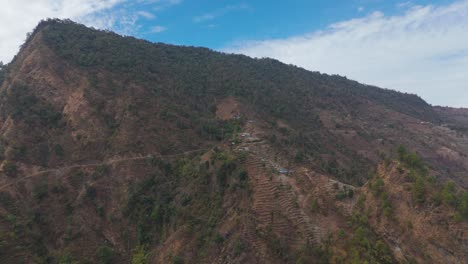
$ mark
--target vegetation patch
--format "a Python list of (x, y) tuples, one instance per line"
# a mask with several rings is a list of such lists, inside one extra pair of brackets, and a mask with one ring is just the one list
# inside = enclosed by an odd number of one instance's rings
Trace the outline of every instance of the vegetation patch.
[(468, 191), (462, 190), (456, 190), (454, 182), (445, 182), (447, 183), (438, 182), (435, 178), (427, 176), (428, 170), (424, 163), (417, 153), (408, 152), (405, 147), (401, 146), (398, 149), (399, 160), (409, 172), (408, 174), (409, 178), (412, 183), (411, 188), (413, 199), (417, 204), (423, 205), (429, 202), (431, 202), (437, 205), (445, 205), (451, 207), (455, 210), (455, 213), (452, 218), (457, 221), (468, 221)]

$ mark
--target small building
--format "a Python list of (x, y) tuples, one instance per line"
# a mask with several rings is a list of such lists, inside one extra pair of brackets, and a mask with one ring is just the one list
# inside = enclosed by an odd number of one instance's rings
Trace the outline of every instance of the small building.
[(239, 135), (242, 137), (250, 137), (251, 136), (250, 133), (244, 133), (246, 132), (242, 133)]
[(242, 147), (238, 149), (238, 151), (247, 152), (249, 152), (249, 148), (247, 147)]

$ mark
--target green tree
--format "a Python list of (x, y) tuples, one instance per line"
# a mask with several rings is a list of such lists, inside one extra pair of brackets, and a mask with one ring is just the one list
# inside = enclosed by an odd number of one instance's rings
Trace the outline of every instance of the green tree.
[(468, 219), (468, 191), (464, 191), (462, 195), (461, 196), (459, 207), (458, 209), (463, 219)]
[(405, 156), (406, 156), (407, 152), (406, 148), (402, 145), (399, 145), (398, 149), (397, 147), (397, 151), (400, 161), (404, 160)]
[(16, 176), (18, 171), (17, 167), (15, 163), (10, 161), (5, 161), (4, 165), (3, 166), (3, 170), (6, 175), (12, 177)]
[(58, 264), (77, 264), (78, 262), (74, 260), (71, 254), (67, 251), (64, 251), (59, 257)]
[(370, 186), (372, 191), (373, 191), (375, 195), (379, 195), (383, 190), (384, 186), (384, 182), (382, 178), (378, 177), (374, 183)]
[(36, 200), (40, 201), (47, 197), (48, 195), (48, 186), (47, 182), (43, 181), (34, 185), (32, 191), (32, 195)]
[(416, 179), (416, 180), (413, 185), (412, 190), (413, 197), (416, 202), (421, 204), (424, 203), (425, 199), (425, 193), (426, 191), (424, 178), (420, 176), (419, 175)]
[(99, 264), (110, 264), (114, 263), (116, 257), (115, 252), (113, 249), (107, 246), (102, 246), (97, 249), (96, 254), (98, 261)]
[(149, 255), (146, 251), (144, 246), (140, 245), (134, 251), (134, 253), (132, 259), (132, 264), (147, 264), (149, 259)]
[(447, 204), (452, 206), (456, 206), (457, 200), (457, 198), (455, 192), (455, 184), (452, 182), (448, 182), (443, 186), (441, 197), (442, 195), (442, 201)]
[(55, 144), (54, 147), (54, 151), (57, 156), (62, 157), (64, 156), (64, 151), (63, 147), (59, 144)]

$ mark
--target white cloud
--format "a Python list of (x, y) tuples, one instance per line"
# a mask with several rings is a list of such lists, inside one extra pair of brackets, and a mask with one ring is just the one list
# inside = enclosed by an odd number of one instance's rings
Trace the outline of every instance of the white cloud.
[(357, 10), (359, 11), (357, 12), (363, 12), (365, 9), (365, 7), (361, 6), (360, 7), (359, 6)]
[(117, 22), (116, 18), (109, 15), (94, 16), (96, 14), (108, 10), (125, 0), (25, 0), (0, 0), (0, 61), (9, 62), (25, 39), (26, 33), (31, 31), (37, 24), (40, 20), (51, 17), (56, 18), (70, 18), (98, 28), (110, 28)]
[(241, 53), (256, 57), (272, 57), (287, 63), (295, 64), (310, 70), (316, 70), (329, 73), (336, 73), (366, 83), (418, 94), (433, 104), (468, 107), (468, 0), (464, 0), (443, 6), (415, 6), (407, 4), (401, 6), (404, 12), (400, 15), (386, 16), (380, 12), (375, 12), (366, 16), (333, 24), (324, 30), (290, 38), (242, 42), (223, 49), (228, 52)]
[(158, 26), (160, 25), (156, 26), (155, 26), (151, 28), (151, 32), (154, 33), (159, 33), (163, 32), (167, 30), (167, 28), (163, 26)]
[(226, 14), (235, 11), (245, 10), (249, 10), (252, 8), (248, 5), (244, 4), (239, 4), (241, 5), (229, 5), (211, 12), (203, 14), (204, 15), (197, 16), (193, 18), (193, 21), (197, 23), (213, 20)]
[[(68, 18), (86, 25), (101, 29), (110, 29), (124, 35), (134, 35), (139, 33), (142, 27), (138, 20), (142, 18), (149, 20), (157, 18), (154, 13), (182, 3), (182, 0), (135, 0), (131, 1), (127, 0), (0, 0), (0, 61), (9, 62), (18, 51), (20, 45), (24, 42), (27, 33), (33, 30), (40, 20), (48, 18)], [(161, 32), (166, 29), (162, 27), (155, 27)]]
[(397, 7), (402, 8), (408, 7), (413, 5), (411, 1), (405, 1), (407, 2), (402, 2), (397, 4)]
[(138, 15), (143, 17), (147, 19), (153, 19), (157, 17), (153, 14), (149, 12), (145, 11), (138, 11), (137, 13)]
[(163, 10), (182, 3), (182, 0), (146, 0), (148, 4), (149, 3), (156, 3), (157, 5), (153, 7), (153, 10), (157, 11), (161, 11)]

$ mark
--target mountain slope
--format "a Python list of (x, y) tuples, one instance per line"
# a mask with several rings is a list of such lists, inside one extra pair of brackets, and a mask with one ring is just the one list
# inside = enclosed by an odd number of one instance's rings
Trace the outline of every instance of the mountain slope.
[[(466, 230), (466, 203), (468, 138), (466, 134), (454, 132), (446, 123), (468, 124), (450, 111), (434, 108), (416, 96), (364, 85), (341, 77), (311, 72), (270, 59), (252, 59), (245, 56), (223, 54), (200, 48), (155, 44), (102, 31), (93, 30), (70, 21), (50, 20), (39, 24), (15, 58), (0, 74), (0, 125), (3, 174), (0, 178), (0, 232), (2, 236), (2, 261), (6, 263), (62, 262), (121, 263), (144, 260), (154, 263), (298, 263), (367, 261), (371, 263), (416, 262), (462, 263), (467, 240), (457, 232), (441, 232), (444, 228)], [(407, 158), (425, 163), (412, 171), (407, 186), (416, 189), (423, 182), (424, 201), (420, 202), (421, 190), (415, 197), (407, 196), (403, 199), (424, 216), (436, 208), (447, 216), (435, 224), (429, 216), (418, 222), (417, 231), (434, 224), (441, 227), (433, 235), (443, 238), (436, 248), (445, 252), (445, 259), (437, 252), (416, 252), (407, 241), (386, 230), (399, 230), (407, 217), (396, 203), (392, 190), (396, 188), (391, 181), (386, 182), (391, 198), (375, 196), (369, 186), (385, 173), (378, 166), (393, 161), (408, 165)], [(415, 152), (403, 157), (396, 149), (400, 144)], [(426, 248), (429, 238), (420, 235), (418, 243)], [(449, 186), (446, 193), (436, 193), (437, 186)], [(454, 248), (449, 239), (458, 239), (461, 245)]]

